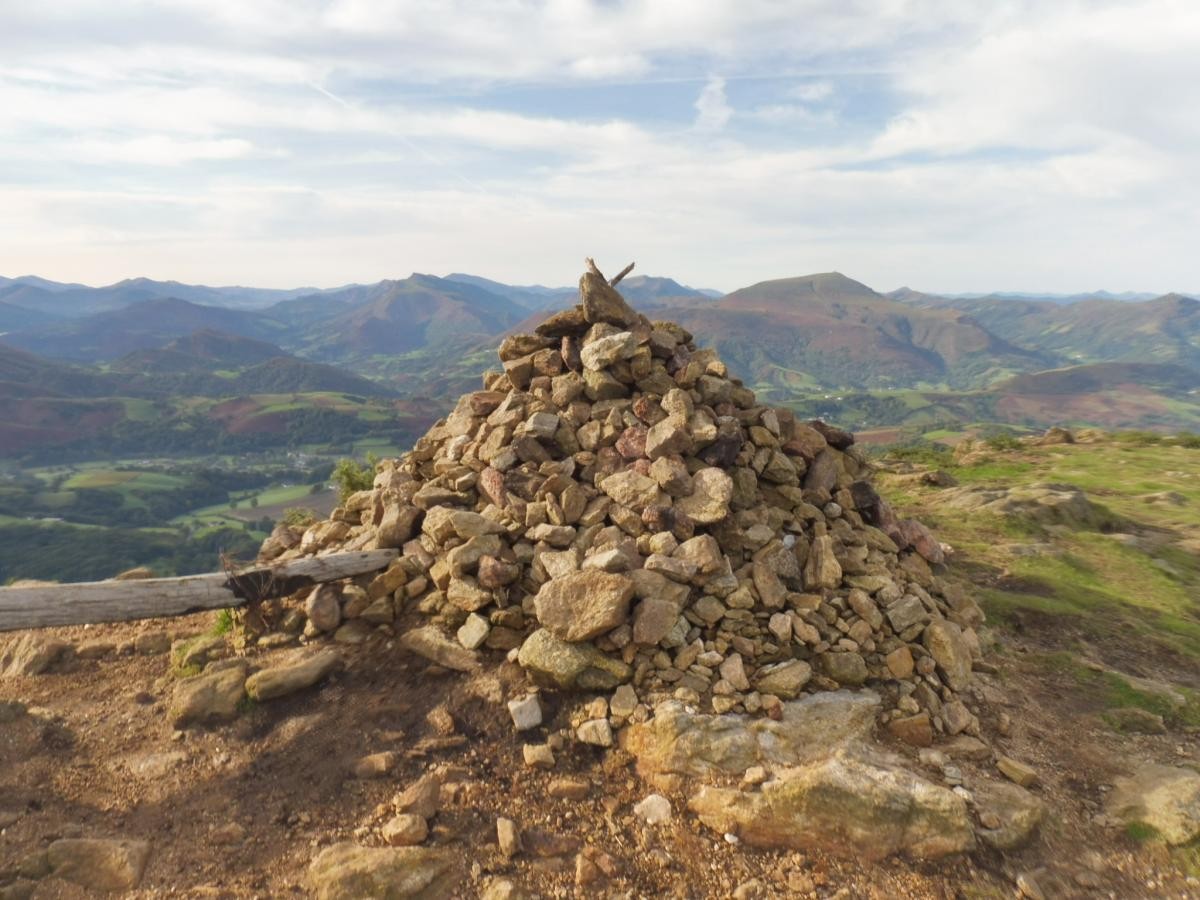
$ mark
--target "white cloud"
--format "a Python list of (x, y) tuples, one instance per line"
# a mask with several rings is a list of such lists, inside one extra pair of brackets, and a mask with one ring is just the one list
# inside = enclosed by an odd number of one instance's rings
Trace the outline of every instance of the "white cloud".
[[(689, 281), (729, 288), (766, 277), (837, 268), (884, 289), (905, 282), (929, 289), (1198, 288), (1192, 244), (1200, 220), (1200, 7), (1177, 0), (978, 0), (951, 5), (937, 0), (747, 0), (698, 4), (675, 0), (496, 0), (181, 0), (111, 5), (94, 0), (59, 0), (52, 4), (7, 4), (0, 19), (0, 273), (38, 271), (50, 277), (100, 282), (138, 273), (202, 281), (329, 284), (429, 270), (472, 269), (520, 281), (572, 281), (583, 254), (609, 256)], [(681, 97), (697, 96), (694, 119)]]
[(733, 109), (728, 103), (725, 90), (726, 84), (725, 79), (715, 76), (711, 76), (701, 91), (694, 105), (697, 112), (695, 126), (701, 131), (720, 131), (727, 125), (733, 114)]

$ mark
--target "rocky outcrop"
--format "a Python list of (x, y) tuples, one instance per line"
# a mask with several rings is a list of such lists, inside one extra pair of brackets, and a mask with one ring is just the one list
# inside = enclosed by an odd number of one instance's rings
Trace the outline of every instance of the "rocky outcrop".
[(1125, 822), (1140, 824), (1154, 829), (1168, 843), (1175, 845), (1185, 844), (1200, 837), (1200, 773), (1192, 769), (1149, 763), (1145, 763), (1137, 768), (1131, 776), (1117, 779), (1107, 802), (1107, 813)]
[(704, 824), (720, 832), (734, 834), (745, 843), (755, 846), (827, 851), (873, 860), (896, 854), (929, 859), (974, 849), (974, 834), (965, 801), (946, 788), (937, 786), (902, 768), (881, 766), (842, 752), (797, 768), (784, 770), (756, 790), (704, 786), (688, 803)]

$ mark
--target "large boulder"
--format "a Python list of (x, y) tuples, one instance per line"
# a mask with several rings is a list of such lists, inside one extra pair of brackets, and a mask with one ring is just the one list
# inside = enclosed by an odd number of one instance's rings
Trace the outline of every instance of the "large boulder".
[(651, 721), (632, 725), (622, 733), (622, 747), (634, 756), (641, 775), (668, 774), (703, 776), (719, 773), (740, 774), (753, 765), (793, 766), (841, 747), (857, 745), (870, 735), (881, 700), (874, 692), (835, 691), (817, 694), (783, 704), (780, 720), (731, 714), (711, 715), (693, 712), (677, 700), (659, 704)]
[(927, 860), (974, 849), (974, 836), (966, 803), (951, 791), (931, 783), (902, 768), (875, 763), (840, 752), (800, 767), (781, 771), (758, 792), (705, 785), (688, 803), (706, 825), (723, 833), (732, 833), (751, 846), (825, 851), (858, 859), (877, 860), (897, 853)]
[(1107, 810), (1109, 814), (1127, 823), (1150, 826), (1171, 845), (1182, 845), (1200, 837), (1200, 772), (1190, 769), (1145, 762), (1132, 775), (1117, 779), (1107, 801)]
[(454, 854), (446, 850), (423, 847), (367, 848), (348, 843), (339, 843), (324, 849), (311, 863), (308, 874), (314, 896), (320, 900), (438, 900), (454, 896), (459, 877)]

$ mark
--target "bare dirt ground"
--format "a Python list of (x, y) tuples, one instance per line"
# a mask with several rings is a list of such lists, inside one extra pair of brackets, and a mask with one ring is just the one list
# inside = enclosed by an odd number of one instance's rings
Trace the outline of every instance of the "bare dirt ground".
[[(498, 668), (485, 677), (446, 672), (401, 651), (379, 632), (362, 646), (342, 648), (347, 667), (309, 691), (246, 709), (232, 724), (176, 732), (167, 713), (173, 682), (167, 655), (133, 655), (133, 635), (157, 630), (190, 635), (211, 629), (214, 617), (54, 630), (53, 634), (76, 644), (101, 640), (127, 646), (105, 659), (75, 662), (68, 672), (0, 680), (0, 700), (20, 700), (30, 712), (0, 727), (0, 885), (31, 856), (63, 836), (147, 839), (153, 849), (137, 897), (308, 897), (307, 868), (320, 848), (343, 840), (377, 846), (392, 796), (422, 775), (435, 770), (443, 775), (442, 805), (426, 843), (461, 853), (460, 897), (478, 897), (496, 875), (541, 896), (937, 898), (1045, 897), (1200, 897), (1200, 883), (1181, 858), (1152, 843), (1140, 843), (1098, 817), (1107, 785), (1135, 759), (1200, 764), (1196, 734), (1121, 735), (1106, 727), (1076, 682), (1037, 661), (1057, 637), (1031, 621), (990, 657), (997, 671), (982, 675), (974, 704), (992, 747), (1035, 766), (1050, 815), (1029, 847), (1003, 855), (988, 850), (933, 864), (894, 859), (873, 865), (817, 853), (773, 852), (729, 844), (686, 812), (686, 796), (670, 795), (675, 814), (670, 823), (648, 827), (632, 816), (631, 806), (653, 790), (639, 781), (626, 754), (567, 742), (552, 772), (526, 768), (520, 751), (523, 740), (539, 741), (566, 724), (566, 703), (532, 736), (516, 736), (501, 697), (520, 674), (497, 653)], [(583, 887), (576, 884), (576, 854), (601, 850), (616, 862), (613, 874)], [(353, 765), (366, 754), (398, 750), (401, 762), (384, 778), (356, 779)], [(510, 862), (498, 852), (496, 817), (514, 818), (524, 832), (525, 851)], [(22, 883), (38, 898), (91, 896), (63, 880)], [(551, 797), (550, 782), (564, 778), (585, 782), (587, 794), (581, 801)], [(966, 786), (973, 774), (994, 766), (961, 761)], [(898, 746), (928, 778), (939, 774), (920, 767), (914, 751)], [(1002, 713), (1012, 720), (1010, 736), (998, 734)]]

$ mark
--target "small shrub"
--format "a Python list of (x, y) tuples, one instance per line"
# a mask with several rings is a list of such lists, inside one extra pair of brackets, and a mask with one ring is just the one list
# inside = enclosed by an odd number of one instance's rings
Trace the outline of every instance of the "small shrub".
[(213, 628), (213, 634), (218, 636), (228, 634), (233, 630), (235, 622), (234, 610), (228, 609), (219, 610), (216, 621)]
[(342, 502), (352, 494), (358, 491), (369, 490), (374, 483), (375, 469), (379, 457), (373, 453), (369, 453), (365, 463), (358, 463), (351, 459), (345, 458), (338, 461), (333, 470), (331, 478), (338, 488), (339, 498)]
[(312, 509), (305, 507), (292, 507), (285, 510), (282, 517), (282, 522), (288, 526), (294, 528), (305, 528), (315, 523), (318, 519), (317, 514)]

